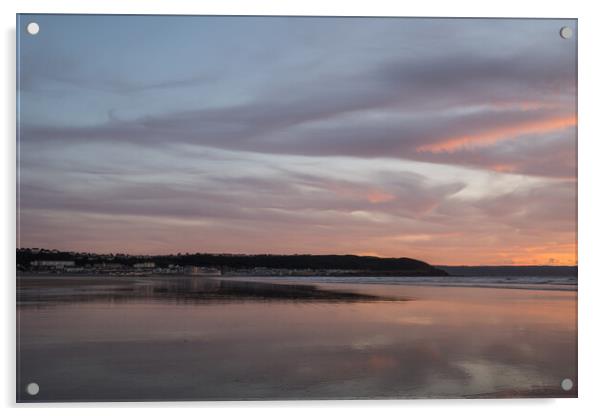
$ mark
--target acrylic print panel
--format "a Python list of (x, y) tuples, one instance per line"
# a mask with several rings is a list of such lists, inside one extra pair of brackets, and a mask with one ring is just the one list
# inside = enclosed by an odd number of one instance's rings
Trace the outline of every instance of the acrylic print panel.
[(17, 401), (86, 401), (560, 397), (577, 397), (576, 114), (577, 20), (498, 19), (55, 15), (18, 15), (18, 84)]

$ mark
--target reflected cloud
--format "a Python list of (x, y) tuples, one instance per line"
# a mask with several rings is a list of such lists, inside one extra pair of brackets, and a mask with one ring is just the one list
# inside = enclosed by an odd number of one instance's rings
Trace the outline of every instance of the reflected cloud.
[(271, 302), (276, 301), (301, 302), (357, 302), (406, 301), (411, 299), (400, 297), (391, 297), (333, 290), (323, 290), (314, 285), (304, 284), (292, 284), (205, 278), (184, 278), (180, 277), (136, 279), (128, 278), (94, 277), (27, 277), (22, 276), (18, 280), (17, 298), (21, 307), (45, 308), (64, 303), (101, 302), (109, 302), (116, 303), (149, 301), (190, 304), (203, 303), (221, 303), (251, 301)]
[[(567, 377), (577, 381), (576, 293), (551, 291), (371, 285), (336, 285), (338, 292), (415, 299), (410, 302), (331, 302), (249, 301), (244, 296), (236, 302), (175, 303), (152, 300), (157, 295), (151, 288), (148, 296), (123, 302), (100, 300), (94, 302), (62, 303), (43, 309), (19, 306), (20, 328), (20, 373), (25, 379), (34, 378), (44, 386), (36, 400), (79, 400), (218, 399), (283, 399), (451, 397), (525, 397), (576, 396), (576, 389), (568, 393), (560, 391), (559, 381)], [(333, 288), (318, 286), (319, 290), (331, 292)], [(113, 383), (106, 383), (106, 374), (111, 374)]]

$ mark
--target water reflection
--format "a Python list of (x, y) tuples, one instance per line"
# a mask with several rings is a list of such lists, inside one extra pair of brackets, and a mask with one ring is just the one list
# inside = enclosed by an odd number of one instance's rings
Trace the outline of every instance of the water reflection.
[[(156, 302), (175, 290), (158, 282), (139, 282), (133, 292), (146, 291), (147, 295), (127, 295), (124, 302), (88, 301), (65, 303), (52, 301), (53, 308), (19, 308), (19, 401), (125, 400), (287, 399), (449, 397), (519, 397), (576, 396), (577, 388), (565, 393), (558, 386), (565, 377), (577, 382), (576, 293), (559, 291), (371, 285), (315, 285), (309, 293), (351, 293), (378, 298), (414, 299), (410, 302), (350, 301), (288, 301), (279, 288), (234, 283), (236, 289), (214, 280), (191, 285), (189, 290), (198, 292), (227, 294), (228, 301)], [(33, 380), (41, 386), (39, 395), (32, 398), (23, 393), (25, 385)], [(308, 291), (306, 285), (284, 291)], [(270, 298), (273, 289), (280, 293)]]
[(186, 277), (152, 278), (129, 280), (113, 278), (31, 277), (23, 277), (19, 282), (17, 296), (20, 307), (47, 307), (59, 303), (100, 302), (126, 302), (136, 300), (154, 301), (178, 303), (190, 303), (258, 301), (282, 301), (305, 302), (309, 301), (346, 302), (377, 301), (400, 301), (409, 300), (408, 298), (358, 293), (352, 291), (330, 290), (321, 289), (311, 284), (285, 284), (268, 282), (219, 279), (200, 277)]

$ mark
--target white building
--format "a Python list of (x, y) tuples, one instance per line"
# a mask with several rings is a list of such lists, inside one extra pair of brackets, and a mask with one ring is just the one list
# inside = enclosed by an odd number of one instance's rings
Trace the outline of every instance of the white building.
[(34, 267), (44, 267), (58, 269), (62, 269), (66, 267), (71, 267), (75, 265), (75, 261), (49, 261), (38, 260), (30, 262), (30, 265)]
[(139, 269), (151, 269), (155, 267), (155, 263), (153, 262), (143, 262), (141, 263), (135, 263), (133, 266), (134, 268)]

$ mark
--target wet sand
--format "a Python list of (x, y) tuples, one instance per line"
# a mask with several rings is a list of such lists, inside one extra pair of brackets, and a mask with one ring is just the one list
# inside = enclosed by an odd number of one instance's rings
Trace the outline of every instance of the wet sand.
[[(577, 382), (576, 292), (549, 290), (349, 284), (292, 284), (239, 281), (243, 279), (170, 278), (46, 278), (19, 279), (18, 326), (18, 401), (193, 400), (306, 399), (457, 397), (576, 397), (577, 385), (568, 393), (560, 389), (561, 380), (568, 377)], [(30, 381), (41, 385), (37, 396), (28, 396), (24, 388)]]

